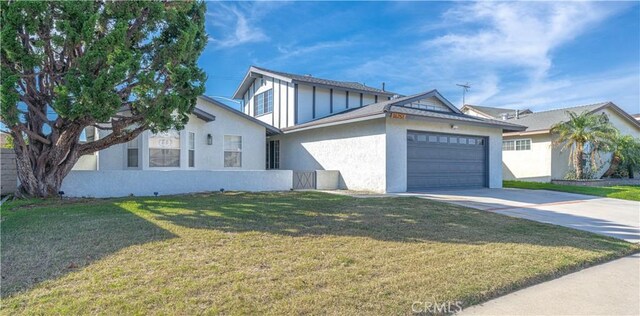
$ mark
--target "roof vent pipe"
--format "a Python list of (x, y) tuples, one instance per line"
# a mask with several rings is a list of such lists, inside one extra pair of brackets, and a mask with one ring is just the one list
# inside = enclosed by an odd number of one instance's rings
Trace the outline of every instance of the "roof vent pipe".
[(508, 116), (508, 113), (502, 113), (501, 116), (502, 120), (507, 120)]
[(519, 119), (520, 114), (520, 110), (516, 110), (516, 119)]
[(382, 82), (382, 91), (385, 91), (385, 82)]

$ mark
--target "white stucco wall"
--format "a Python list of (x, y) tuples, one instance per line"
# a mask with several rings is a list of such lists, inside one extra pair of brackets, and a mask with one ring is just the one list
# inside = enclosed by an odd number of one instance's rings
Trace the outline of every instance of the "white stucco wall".
[(385, 129), (384, 118), (374, 120), (297, 132), (273, 137), (280, 140), (280, 169), (286, 169), (303, 171), (318, 170), (340, 170), (340, 187), (344, 189), (384, 192), (386, 187), (385, 180)]
[(502, 188), (502, 153), (501, 149), (502, 139), (502, 130), (498, 128), (464, 125), (456, 123), (458, 129), (451, 129), (451, 123), (405, 119), (400, 119), (386, 118), (386, 192), (405, 192), (407, 188), (407, 130), (428, 131), (453, 134), (485, 136), (489, 137), (489, 187), (494, 188)]
[(502, 151), (503, 163), (503, 180), (516, 180), (540, 182), (548, 182), (551, 180), (552, 150), (551, 140), (549, 134), (542, 135), (518, 136), (506, 136), (502, 138), (505, 140), (510, 140), (531, 139), (531, 149), (518, 151)]
[(64, 179), (61, 190), (65, 192), (65, 196), (74, 197), (119, 197), (128, 196), (132, 194), (136, 196), (153, 196), (155, 191), (160, 195), (166, 195), (214, 191), (218, 191), (222, 188), (228, 191), (285, 191), (291, 189), (293, 176), (290, 170), (277, 170), (245, 171), (241, 170), (231, 171), (178, 170), (168, 171), (146, 170), (110, 170), (108, 171), (73, 171)]
[[(265, 138), (266, 131), (264, 127), (227, 110), (211, 104), (199, 98), (196, 106), (216, 116), (216, 121), (206, 122), (192, 115), (184, 129), (180, 131), (180, 137), (181, 155), (179, 168), (150, 168), (148, 157), (149, 152), (148, 143), (149, 131), (143, 132), (139, 137), (139, 150), (141, 157), (139, 169), (148, 170), (173, 170), (177, 169), (192, 170), (265, 170), (266, 147)], [(98, 170), (126, 170), (126, 144), (118, 144), (98, 152)], [(242, 168), (224, 168), (224, 135), (233, 135), (242, 136)], [(188, 167), (188, 132), (195, 132), (195, 168)], [(213, 138), (213, 145), (207, 145), (207, 134), (211, 134)], [(101, 131), (100, 136), (104, 137), (107, 133)]]
[(97, 170), (98, 166), (97, 165), (97, 154), (93, 153), (95, 154), (92, 154), (81, 156), (74, 166), (72, 170)]

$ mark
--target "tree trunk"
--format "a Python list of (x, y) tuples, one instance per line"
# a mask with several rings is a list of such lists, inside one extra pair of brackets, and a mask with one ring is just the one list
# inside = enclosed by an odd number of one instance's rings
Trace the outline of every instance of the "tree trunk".
[(56, 147), (54, 151), (65, 151), (67, 153), (62, 161), (58, 163), (56, 159), (48, 159), (48, 156), (45, 152), (45, 159), (42, 159), (42, 154), (38, 155), (36, 150), (19, 148), (16, 148), (17, 170), (17, 174), (20, 185), (18, 192), (19, 196), (46, 197), (57, 196), (64, 178), (71, 170), (80, 157), (77, 150), (72, 145), (65, 148)]
[(634, 169), (632, 165), (630, 164), (628, 164), (627, 167), (629, 179), (634, 179)]
[(576, 146), (573, 159), (573, 163), (575, 168), (576, 174), (576, 178), (578, 179), (582, 179), (583, 177), (583, 166), (582, 162), (583, 152), (583, 144), (581, 143), (577, 143)]
[(603, 175), (602, 177), (610, 177), (616, 172), (620, 165), (621, 161), (620, 157), (616, 156), (618, 155), (613, 155), (610, 165), (608, 169)]

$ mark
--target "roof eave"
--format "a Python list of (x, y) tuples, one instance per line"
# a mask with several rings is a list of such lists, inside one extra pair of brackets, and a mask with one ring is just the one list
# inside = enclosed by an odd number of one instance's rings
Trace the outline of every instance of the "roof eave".
[[(524, 126), (515, 126), (496, 123), (492, 122), (476, 121), (477, 122), (469, 121), (465, 121), (447, 118), (443, 118), (410, 114), (399, 112), (397, 113), (402, 114), (408, 116), (406, 117), (419, 120), (432, 121), (436, 121), (452, 123), (456, 123), (462, 125), (485, 126), (500, 128), (504, 131), (522, 131), (527, 128)], [(390, 113), (394, 113), (392, 110)]]
[(227, 111), (242, 117), (252, 122), (261, 126), (265, 127), (266, 131), (266, 134), (270, 136), (280, 134), (283, 132), (281, 130), (257, 119), (242, 112), (232, 108), (220, 102), (205, 95), (201, 95), (200, 98), (217, 106), (222, 109), (227, 110)]
[(386, 117), (386, 113), (377, 113), (373, 114), (369, 114), (338, 121), (324, 123), (322, 124), (313, 125), (302, 127), (297, 127), (299, 128), (294, 127), (289, 129), (283, 129), (282, 132), (284, 134), (288, 134), (319, 128), (329, 127), (339, 125), (352, 123), (382, 118)]
[(343, 87), (335, 85), (325, 84), (309, 81), (297, 79), (292, 79), (291, 82), (296, 83), (301, 83), (307, 85), (309, 85), (331, 89), (346, 91), (350, 91), (369, 94), (374, 94), (386, 96), (390, 97), (397, 94), (392, 92), (386, 91), (373, 91), (361, 89)]
[(527, 130), (521, 131), (511, 132), (503, 133), (503, 136), (521, 136), (536, 135), (549, 134), (551, 130), (547, 129), (542, 129), (544, 130), (540, 130), (526, 131)]
[(241, 83), (238, 87), (231, 98), (236, 99), (242, 99), (245, 91), (248, 89), (251, 84), (256, 78), (260, 78), (263, 76), (267, 76), (272, 77), (279, 80), (291, 83), (292, 82), (292, 78), (284, 76), (267, 71), (251, 66), (247, 72)]

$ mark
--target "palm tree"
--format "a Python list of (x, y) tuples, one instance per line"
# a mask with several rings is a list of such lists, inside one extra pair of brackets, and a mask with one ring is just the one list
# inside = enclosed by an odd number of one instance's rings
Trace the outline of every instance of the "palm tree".
[(585, 145), (589, 144), (590, 150), (589, 154), (592, 170), (597, 170), (597, 159), (601, 150), (605, 150), (609, 148), (617, 131), (610, 122), (606, 114), (593, 114), (589, 112), (584, 112), (579, 114), (567, 110), (569, 117), (568, 121), (555, 124), (551, 127), (551, 132), (557, 136), (552, 145), (570, 150), (570, 161), (575, 169), (576, 174), (576, 178), (580, 179), (584, 178), (584, 174), (583, 157), (585, 153)]
[(604, 175), (609, 176), (613, 175), (618, 168), (622, 166), (627, 168), (629, 178), (633, 178), (634, 171), (640, 167), (640, 139), (635, 139), (629, 135), (621, 135), (617, 134), (612, 145), (612, 153), (611, 164), (608, 171)]

